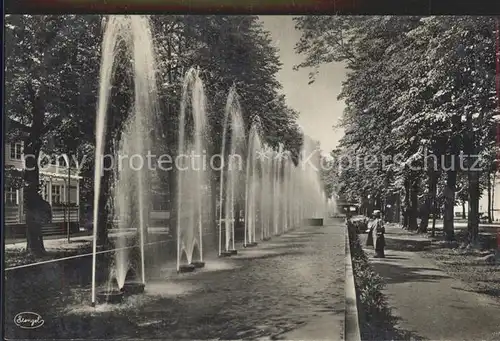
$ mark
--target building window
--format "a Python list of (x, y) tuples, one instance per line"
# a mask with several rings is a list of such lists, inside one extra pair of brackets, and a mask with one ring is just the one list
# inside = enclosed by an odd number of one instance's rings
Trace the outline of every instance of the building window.
[(58, 165), (62, 167), (67, 167), (66, 157), (64, 155), (60, 155), (58, 158), (59, 163)]
[(11, 143), (10, 146), (10, 158), (13, 160), (21, 160), (22, 158), (22, 143)]
[(61, 202), (61, 198), (62, 186), (58, 185), (52, 185), (52, 201), (51, 199), (52, 204), (60, 204)]
[(14, 188), (10, 187), (5, 189), (5, 204), (10, 206), (19, 204), (18, 203), (18, 191)]

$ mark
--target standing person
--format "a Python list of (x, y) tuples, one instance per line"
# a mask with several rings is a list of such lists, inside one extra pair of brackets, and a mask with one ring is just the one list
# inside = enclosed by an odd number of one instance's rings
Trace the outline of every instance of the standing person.
[(347, 214), (345, 220), (348, 231), (348, 233), (354, 233), (355, 231), (353, 224), (351, 220), (351, 217), (348, 215)]
[[(374, 233), (373, 235), (376, 225), (376, 220), (370, 220), (368, 223), (368, 235), (366, 243), (366, 246), (374, 246)], [(376, 211), (375, 210), (372, 216), (373, 218), (374, 216), (374, 215)]]
[(379, 211), (375, 211), (374, 214), (375, 222), (374, 226), (376, 239), (375, 242), (375, 258), (385, 258), (385, 254), (384, 250), (385, 246), (385, 229), (383, 219), (381, 219), (381, 212)]

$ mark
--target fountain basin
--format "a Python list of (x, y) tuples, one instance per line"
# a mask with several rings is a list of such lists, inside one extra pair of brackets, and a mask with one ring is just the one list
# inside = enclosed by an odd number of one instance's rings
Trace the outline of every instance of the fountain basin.
[(201, 261), (194, 261), (190, 263), (192, 264), (190, 265), (192, 265), (196, 268), (201, 268), (205, 267), (205, 262)]
[(134, 295), (143, 293), (145, 288), (145, 284), (141, 282), (137, 281), (129, 281), (124, 283), (124, 285), (121, 290), (124, 294), (129, 295)]
[(256, 242), (252, 242), (250, 243), (246, 243), (248, 244), (244, 245), (245, 248), (254, 247), (258, 245), (258, 243)]
[(232, 253), (229, 251), (222, 251), (219, 256), (220, 257), (228, 257), (232, 256)]
[(97, 292), (96, 294), (98, 302), (101, 303), (117, 304), (122, 302), (124, 294), (125, 293), (118, 289), (114, 289), (112, 290), (102, 290)]
[(194, 265), (190, 264), (183, 264), (185, 265), (180, 265), (178, 271), (176, 272), (181, 273), (185, 273), (192, 272), (197, 268)]

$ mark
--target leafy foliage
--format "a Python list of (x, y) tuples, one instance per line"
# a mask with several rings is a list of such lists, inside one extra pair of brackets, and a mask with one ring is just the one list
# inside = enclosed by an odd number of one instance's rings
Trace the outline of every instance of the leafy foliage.
[[(495, 65), (494, 61), (495, 35), (493, 18), (475, 17), (400, 17), (392, 16), (356, 18), (348, 17), (322, 17), (308, 16), (296, 18), (296, 27), (302, 31), (302, 37), (296, 47), (297, 52), (305, 55), (305, 61), (296, 67), (318, 67), (324, 63), (344, 62), (350, 70), (339, 98), (345, 100), (346, 108), (340, 125), (345, 129), (345, 135), (340, 142), (339, 149), (332, 152), (332, 157), (337, 158), (337, 187), (340, 193), (351, 200), (363, 201), (367, 198), (383, 198), (395, 193), (405, 193), (407, 205), (416, 206), (426, 197), (433, 197), (436, 190), (444, 198), (446, 193), (453, 193), (453, 200), (468, 201), (471, 207), (477, 206), (480, 195), (496, 162), (496, 151), (494, 134), (497, 115), (494, 104), (495, 83)], [(466, 156), (463, 166), (457, 164), (461, 154), (479, 156), (481, 170), (472, 170), (473, 159)], [(455, 181), (454, 171), (449, 171), (450, 164), (455, 160), (460, 184)], [(433, 185), (442, 173), (447, 181), (437, 181), (438, 190)], [(474, 212), (469, 224), (475, 225), (478, 212)], [(351, 161), (362, 159), (360, 167)], [(376, 160), (368, 165), (367, 158)]]
[[(71, 154), (83, 162), (81, 174), (84, 178), (81, 185), (82, 202), (91, 202), (93, 191), (95, 120), (102, 36), (105, 18), (99, 15), (38, 15), (6, 15), (6, 114), (15, 123), (9, 127), (8, 136), (10, 141), (25, 140), (25, 151), (35, 154), (45, 151)], [(221, 126), (227, 94), (231, 86), (235, 85), (240, 96), (247, 132), (254, 117), (260, 117), (266, 142), (274, 146), (281, 142), (297, 156), (301, 145), (300, 131), (296, 123), (297, 113), (286, 105), (284, 97), (280, 93), (281, 86), (276, 77), (281, 65), (276, 48), (272, 45), (269, 33), (265, 31), (257, 16), (176, 16), (163, 15), (150, 17), (157, 62), (156, 68), (160, 103), (160, 111), (155, 138), (157, 151), (175, 155), (177, 145), (178, 117), (184, 73), (191, 67), (200, 67), (205, 86), (213, 150), (208, 152), (215, 153), (220, 149), (222, 130)], [(129, 61), (119, 55), (112, 88), (106, 145), (112, 147), (112, 141), (119, 140), (121, 131), (130, 111), (133, 83)], [(39, 169), (12, 175), (24, 177), (25, 188), (32, 194), (25, 196), (27, 207), (38, 197), (40, 178)], [(173, 195), (173, 174), (159, 173), (159, 184)], [(103, 183), (109, 183), (111, 179), (105, 178)], [(38, 246), (43, 249), (43, 243), (39, 241)]]

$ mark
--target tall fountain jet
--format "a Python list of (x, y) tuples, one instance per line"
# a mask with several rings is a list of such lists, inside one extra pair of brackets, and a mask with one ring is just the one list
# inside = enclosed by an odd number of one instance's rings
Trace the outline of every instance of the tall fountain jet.
[(259, 201), (260, 181), (261, 177), (259, 171), (259, 156), (262, 150), (262, 145), (260, 135), (261, 124), (259, 118), (255, 117), (250, 129), (247, 153), (246, 170), (245, 205), (245, 224), (244, 247), (256, 246), (257, 244), (256, 238), (258, 214), (257, 213), (257, 204)]
[(273, 210), (273, 219), (274, 235), (279, 235), (282, 231), (282, 220), (281, 222), (282, 214), (282, 208), (281, 201), (283, 197), (282, 192), (282, 165), (284, 154), (283, 144), (280, 143), (277, 151), (275, 151), (273, 159)]
[[(235, 218), (240, 216), (234, 210), (236, 205), (241, 202), (243, 193), (242, 186), (244, 180), (243, 173), (243, 160), (242, 156), (245, 152), (245, 132), (242, 112), (235, 87), (233, 86), (230, 90), (227, 100), (224, 114), (222, 143), (221, 152), (221, 158), (222, 162), (220, 174), (219, 227), (219, 256), (226, 256), (237, 253), (235, 246)], [(224, 250), (222, 244), (222, 224), (223, 208), (224, 210), (224, 217), (225, 233)], [(229, 142), (227, 139), (229, 127), (231, 133)], [(226, 179), (224, 176), (224, 166), (227, 166)]]
[(282, 191), (282, 202), (281, 200), (282, 217), (283, 231), (285, 232), (289, 230), (290, 226), (290, 221), (289, 216), (290, 210), (291, 192), (290, 175), (291, 165), (294, 163), (291, 159), (291, 154), (288, 150), (283, 153), (283, 161), (282, 172), (283, 176), (282, 183), (283, 186)]
[[(206, 101), (203, 83), (200, 77), (199, 69), (191, 68), (185, 75), (183, 85), (179, 123), (177, 186), (177, 271), (183, 272), (192, 270), (197, 267), (204, 267), (203, 256), (203, 223), (208, 200), (208, 174), (203, 156), (206, 152), (207, 136)], [(198, 259), (193, 260), (194, 252), (198, 251)], [(187, 264), (182, 264), (182, 258), (185, 254)], [(191, 113), (189, 117), (187, 112)]]
[(338, 209), (338, 203), (337, 201), (338, 197), (337, 193), (333, 192), (328, 202), (328, 208), (330, 215), (335, 216), (336, 216), (339, 214)]
[(317, 142), (313, 141), (310, 137), (304, 135), (301, 151), (301, 157), (299, 163), (299, 168), (300, 176), (299, 185), (303, 190), (303, 199), (300, 204), (301, 208), (300, 209), (301, 215), (300, 220), (303, 220), (305, 216), (309, 219), (323, 219), (325, 212), (325, 205), (326, 197), (320, 175), (320, 154)]
[[(94, 223), (93, 236), (92, 287), (92, 305), (96, 304), (96, 254), (98, 225), (104, 223), (98, 221), (101, 178), (103, 170), (103, 157), (105, 145), (107, 111), (109, 106), (115, 60), (121, 53), (125, 53), (128, 60), (132, 61), (134, 85), (134, 100), (132, 113), (128, 120), (127, 129), (123, 134), (132, 140), (121, 144), (125, 151), (145, 156), (151, 145), (149, 138), (153, 120), (158, 110), (158, 105), (155, 72), (154, 68), (156, 64), (152, 37), (148, 19), (142, 16), (109, 16), (106, 20), (101, 52), (100, 82), (96, 120), (96, 146), (95, 159), (93, 219)], [(139, 232), (141, 272), (141, 278), (143, 286), (146, 280), (145, 271), (144, 250), (145, 230), (148, 224), (149, 188), (149, 181), (146, 167), (142, 167), (132, 172), (128, 167), (124, 173), (118, 172), (119, 180), (116, 195), (125, 196), (129, 199), (115, 200), (120, 217), (119, 228), (123, 229), (129, 222), (128, 217), (137, 216), (137, 221), (133, 223)], [(121, 250), (116, 253), (116, 279), (120, 288), (124, 286), (127, 268), (128, 256), (125, 250)], [(126, 246), (126, 237), (121, 234), (117, 237), (116, 244), (119, 250)], [(127, 181), (132, 181), (133, 186), (125, 187)], [(137, 202), (134, 206), (130, 206), (130, 200)]]
[(260, 154), (261, 164), (261, 174), (260, 209), (261, 231), (261, 239), (265, 241), (271, 239), (271, 230), (273, 214), (272, 206), (273, 202), (273, 166), (273, 161), (275, 154), (271, 147), (265, 144), (264, 145)]

